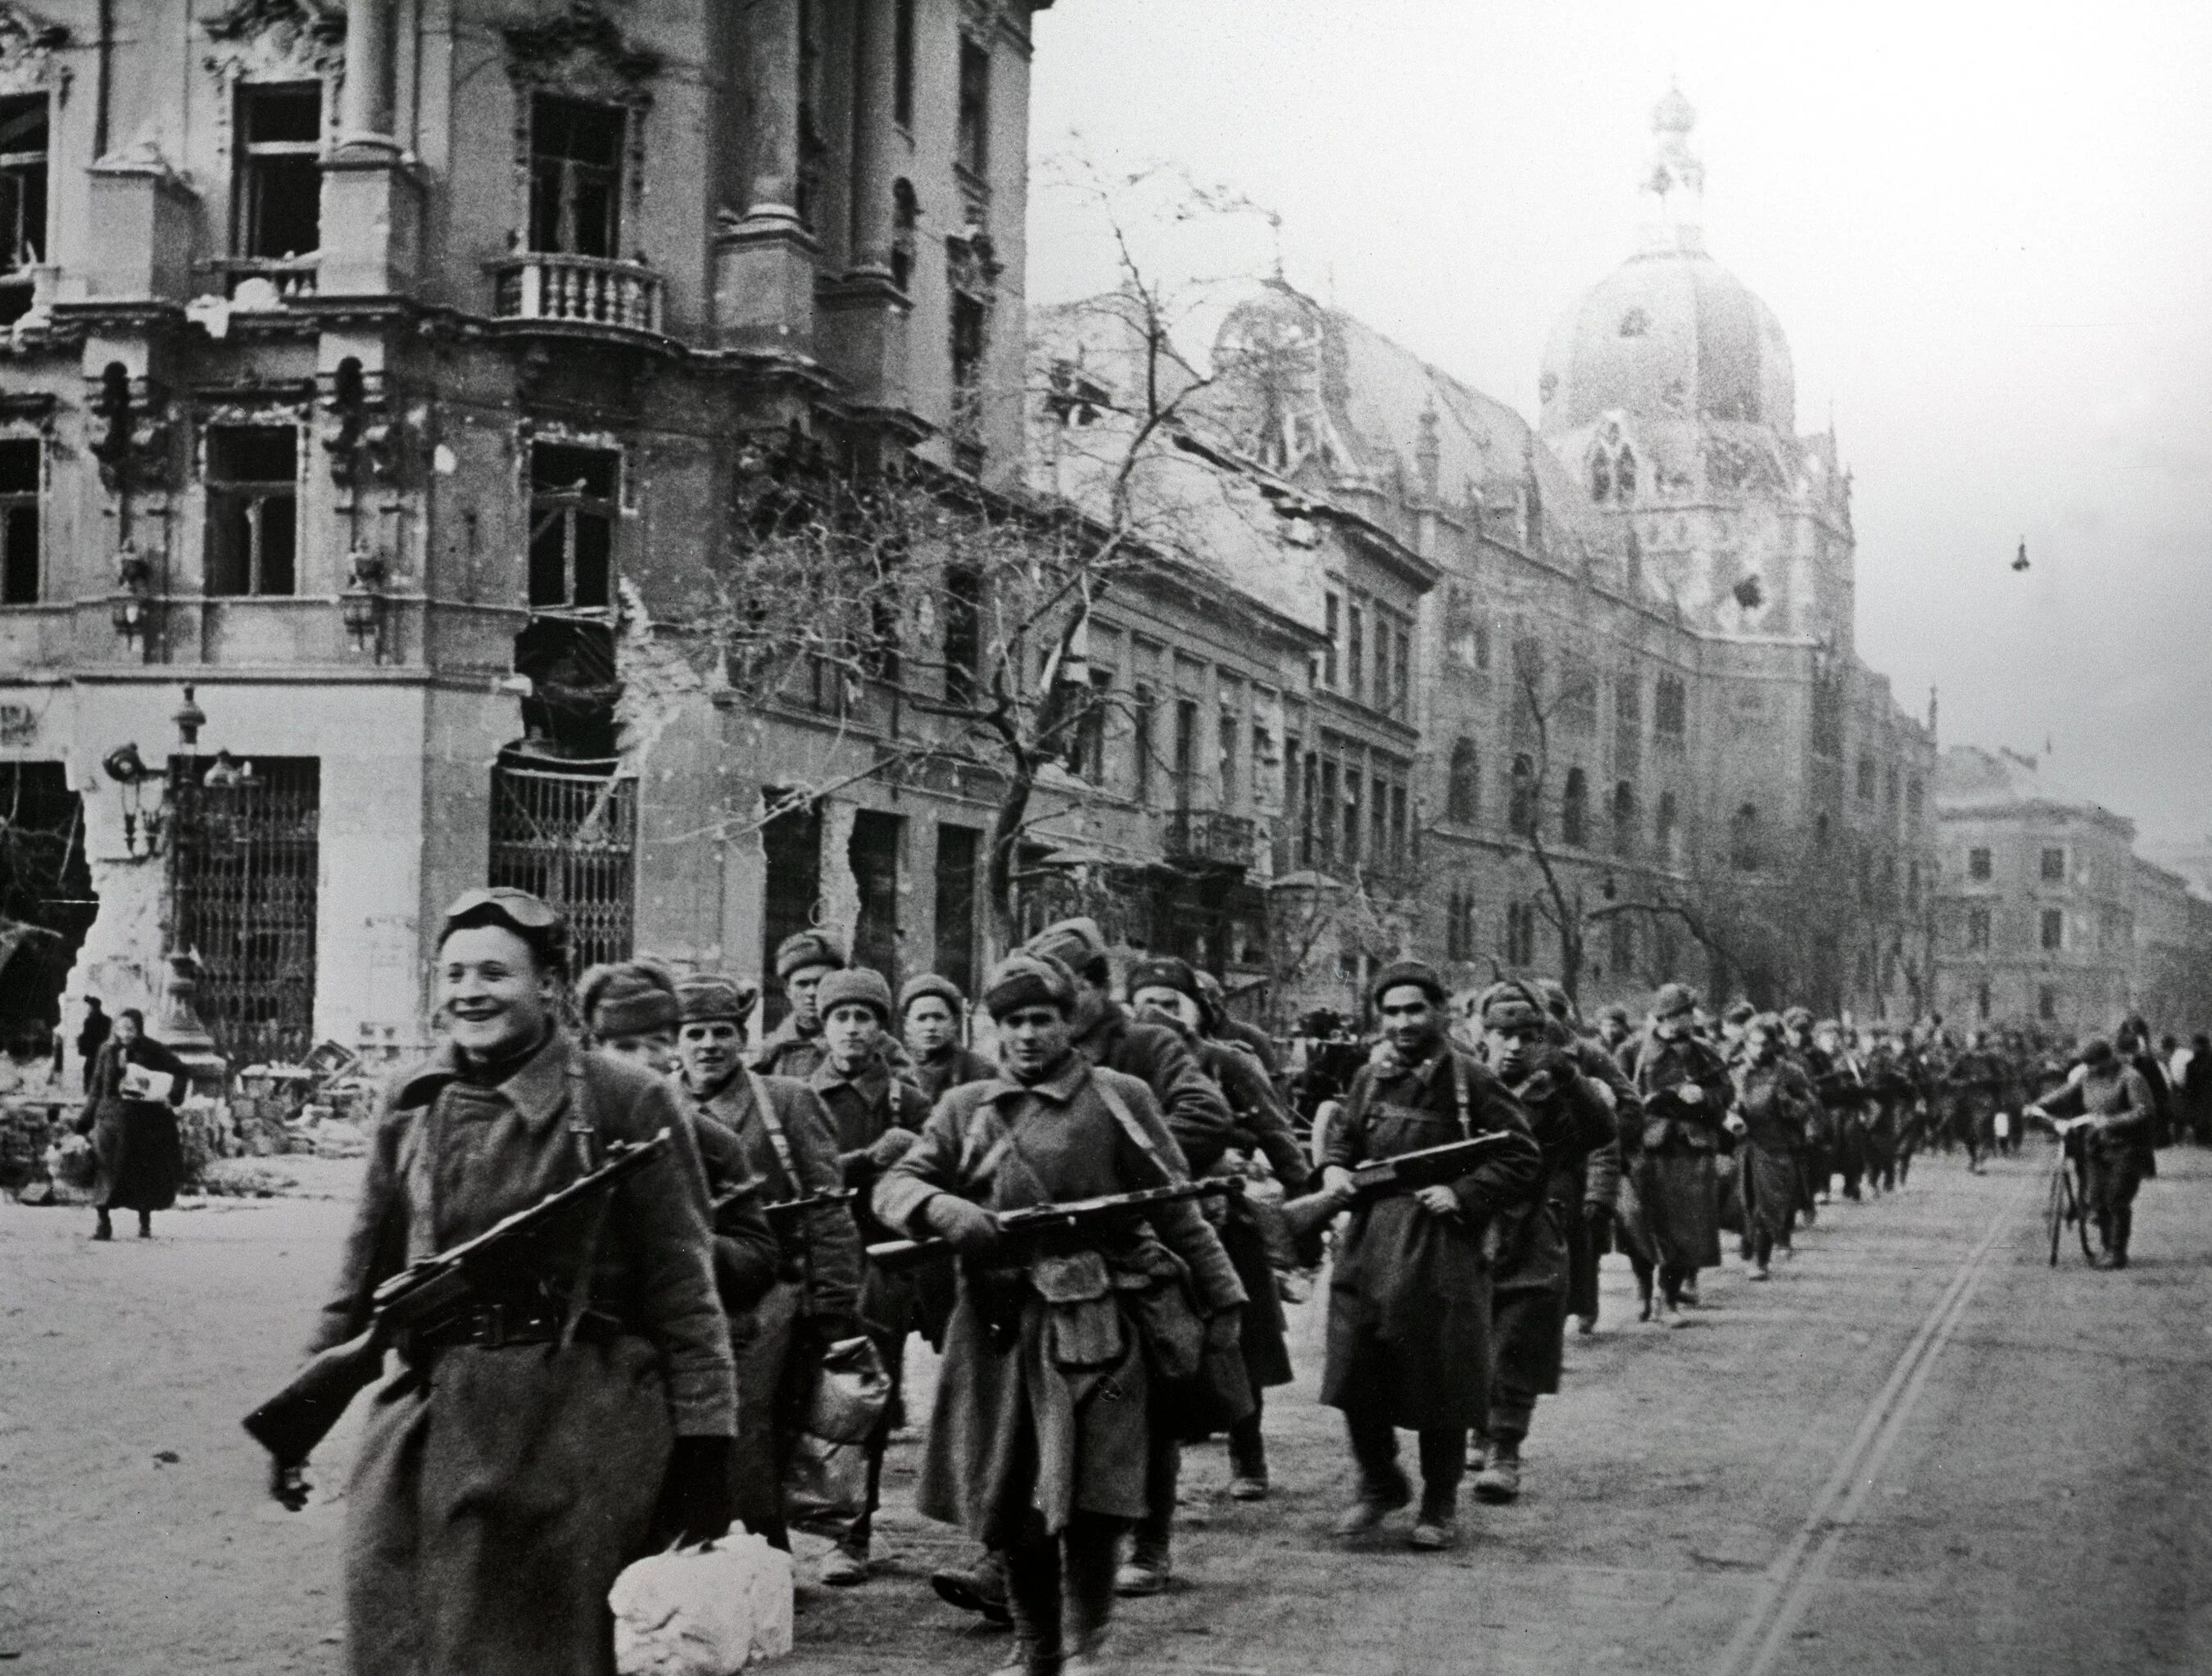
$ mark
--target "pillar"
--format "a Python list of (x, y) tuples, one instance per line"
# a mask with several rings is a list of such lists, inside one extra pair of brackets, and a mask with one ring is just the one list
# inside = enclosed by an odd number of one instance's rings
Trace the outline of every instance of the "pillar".
[(392, 131), (392, 0), (347, 0), (346, 58), (339, 138), (341, 145), (349, 149), (365, 143), (397, 150)]
[(724, 346), (781, 352), (811, 359), (814, 349), (814, 287), (817, 245), (799, 216), (799, 17), (798, 0), (749, 0), (743, 14), (740, 32), (749, 121), (744, 214), (717, 237), (714, 256), (714, 308), (718, 334)]
[(851, 207), (852, 265), (842, 278), (820, 294), (819, 353), (823, 362), (841, 379), (849, 400), (861, 407), (897, 410), (907, 408), (908, 300), (894, 281), (891, 258), (895, 228), (893, 125), (896, 71), (895, 0), (856, 0)]
[(417, 264), (420, 190), (393, 131), (393, 0), (347, 0), (346, 64), (338, 145), (324, 165), (322, 209), (323, 246), (317, 288), (325, 295), (390, 295), (410, 290)]

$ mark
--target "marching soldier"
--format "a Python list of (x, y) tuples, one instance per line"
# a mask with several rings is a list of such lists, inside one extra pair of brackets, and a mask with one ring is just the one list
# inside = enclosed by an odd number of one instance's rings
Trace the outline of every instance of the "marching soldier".
[(1747, 1027), (1745, 1053), (1735, 1072), (1737, 1109), (1746, 1126), (1743, 1171), (1747, 1238), (1751, 1247), (1754, 1281), (1768, 1280), (1774, 1250), (1789, 1250), (1804, 1180), (1802, 1156), (1808, 1124), (1820, 1106), (1802, 1066), (1784, 1048), (1783, 1021), (1770, 1013), (1755, 1015)]
[(1808, 1229), (1816, 1222), (1818, 1205), (1827, 1197), (1835, 1119), (1820, 1096), (1824, 1080), (1832, 1067), (1827, 1054), (1815, 1043), (1811, 1011), (1801, 1005), (1792, 1005), (1782, 1015), (1784, 1031), (1784, 1052), (1796, 1062), (1816, 1094), (1814, 1111), (1808, 1120), (1804, 1143), (1799, 1156), (1802, 1181), (1799, 1199), (1800, 1216)]
[(822, 979), (848, 965), (843, 948), (836, 938), (825, 931), (811, 930), (787, 936), (777, 947), (774, 969), (791, 1009), (781, 1023), (757, 1050), (752, 1066), (763, 1074), (805, 1080), (821, 1061), (821, 1019), (817, 994)]
[(1028, 1205), (1145, 1190), (1184, 1177), (1185, 1163), (1145, 1083), (1091, 1063), (1071, 1040), (1077, 987), (1059, 962), (1018, 951), (994, 970), (983, 999), (998, 1025), (1005, 1077), (952, 1090), (930, 1114), (919, 1143), (878, 1182), (873, 1209), (886, 1225), (946, 1240), (960, 1257), (959, 1285), (916, 1502), (925, 1516), (955, 1523), (1003, 1557), (1008, 1597), (1026, 1676), (1057, 1676), (1097, 1657), (1110, 1620), (1119, 1536), (1146, 1508), (1152, 1366), (1142, 1318), (1160, 1309), (1195, 1314), (1209, 1344), (1234, 1339), (1243, 1289), (1206, 1218), (1188, 1201), (1156, 1206), (1140, 1223), (1102, 1230), (1091, 1248), (1057, 1256), (1017, 1252), (1010, 1266), (994, 1261), (1003, 1240), (998, 1214)]
[[(773, 1220), (779, 1253), (777, 1283), (749, 1314), (731, 1322), (739, 1401), (736, 1448), (737, 1513), (749, 1528), (779, 1547), (789, 1546), (782, 1492), (795, 1397), (825, 1349), (859, 1331), (860, 1241), (853, 1218), (842, 1204), (830, 1203)], [(700, 975), (680, 983), (679, 1088), (684, 1105), (708, 1145), (734, 1147), (772, 1204), (836, 1193), (843, 1179), (833, 1124), (817, 1096), (804, 1083), (762, 1074), (742, 1063), (743, 1026), (757, 995), (724, 975)]]
[(1994, 1114), (2004, 1074), (1996, 1056), (1990, 1051), (1986, 1033), (1978, 1029), (1970, 1033), (1966, 1048), (1953, 1063), (1948, 1080), (1952, 1092), (1952, 1130), (1967, 1151), (1970, 1173), (1981, 1173), (1983, 1152), (1992, 1149)]
[(1486, 1063), (1521, 1106), (1542, 1155), (1542, 1174), (1532, 1195), (1499, 1209), (1492, 1219), (1495, 1250), (1492, 1275), (1493, 1366), (1482, 1460), (1473, 1485), (1479, 1500), (1503, 1504), (1518, 1498), (1522, 1469), (1520, 1452), (1539, 1397), (1559, 1390), (1569, 1287), (1568, 1227), (1581, 1221), (1591, 1157), (1616, 1145), (1613, 1102), (1553, 1038), (1557, 1023), (1528, 986), (1510, 980), (1492, 986), (1476, 1004)]
[(1569, 1309), (1577, 1319), (1577, 1333), (1585, 1337), (1596, 1332), (1600, 1303), (1600, 1262), (1620, 1233), (1619, 1218), (1624, 1151), (1641, 1131), (1641, 1102), (1613, 1054), (1619, 1041), (1607, 1043), (1605, 1032), (1616, 1023), (1626, 1030), (1626, 1010), (1615, 1005), (1604, 1010), (1604, 1027), (1595, 1037), (1581, 1032), (1573, 1003), (1559, 983), (1546, 979), (1536, 984), (1554, 1023), (1552, 1041), (1606, 1101), (1615, 1130), (1609, 1142), (1590, 1153), (1579, 1213), (1566, 1219), (1569, 1261)]
[(1718, 1266), (1720, 1256), (1715, 1157), (1733, 1087), (1717, 1050), (1692, 1033), (1697, 999), (1686, 985), (1670, 983), (1659, 989), (1633, 1075), (1644, 1107), (1644, 1127), (1631, 1175), (1645, 1236), (1656, 1262), (1660, 1307), (1668, 1325), (1681, 1325), (1680, 1309), (1701, 1269)]
[(2077, 1070), (2063, 1088), (2039, 1101), (2033, 1109), (2046, 1116), (2087, 1115), (2094, 1120), (2087, 1140), (2090, 1205), (2100, 1237), (2099, 1266), (2124, 1270), (2128, 1266), (2133, 1203), (2142, 1181), (2154, 1172), (2154, 1136), (2158, 1115), (2154, 1096), (2145, 1077), (2116, 1053), (2110, 1040), (2094, 1036), (2084, 1043)]
[(1418, 1549), (1446, 1550), (1457, 1542), (1457, 1491), (1465, 1467), (1468, 1433), (1486, 1426), (1491, 1372), (1490, 1284), (1483, 1240), (1492, 1218), (1540, 1190), (1545, 1163), (1524, 1114), (1495, 1075), (1449, 1039), (1444, 984), (1431, 966), (1409, 960), (1385, 967), (1369, 988), (1389, 1053), (1354, 1076), (1343, 1119), (1333, 1130), (1323, 1176), (1327, 1188), (1349, 1199), (1357, 1165), (1498, 1131), (1511, 1137), (1459, 1180), (1356, 1207), (1346, 1230), (1332, 1276), (1322, 1401), (1342, 1411), (1359, 1477), (1359, 1497), (1334, 1527), (1340, 1537), (1364, 1533), (1413, 1498), (1398, 1459), (1397, 1428), (1418, 1433), (1423, 1493), (1411, 1541)]
[(727, 1531), (734, 1406), (729, 1340), (712, 1272), (700, 1166), (666, 1084), (617, 1059), (581, 1050), (558, 1023), (567, 966), (567, 925), (528, 892), (471, 890), (448, 909), (439, 934), (435, 988), (447, 1044), (428, 1066), (398, 1078), (384, 1096), (354, 1223), (311, 1352), (343, 1344), (367, 1327), (376, 1287), (409, 1262), (451, 1248), (599, 1167), (609, 1145), (671, 1133), (674, 1146), (612, 1190), (603, 1213), (577, 1215), (540, 1236), (529, 1272), (514, 1273), (468, 1319), (405, 1346), (405, 1370), (377, 1390), (347, 1491), (344, 1570), (349, 1667), (355, 1676), (613, 1676), (608, 1592), (623, 1567), (646, 1552), (657, 1515), (694, 1541)]
[(945, 977), (928, 973), (909, 979), (900, 989), (897, 1005), (899, 1025), (910, 1062), (906, 1073), (933, 1105), (950, 1089), (995, 1077), (998, 1068), (987, 1058), (962, 1044), (959, 1035), (967, 1003), (958, 987)]

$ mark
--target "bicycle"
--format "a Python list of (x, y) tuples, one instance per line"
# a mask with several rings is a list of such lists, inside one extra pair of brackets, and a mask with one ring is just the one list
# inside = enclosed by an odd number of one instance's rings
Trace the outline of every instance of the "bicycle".
[(2049, 1175), (2045, 1214), (2051, 1267), (2057, 1266), (2066, 1226), (2075, 1228), (2085, 1260), (2094, 1263), (2086, 1143), (2093, 1118), (2056, 1119), (2031, 1108), (2022, 1117), (2050, 1130), (2060, 1144)]

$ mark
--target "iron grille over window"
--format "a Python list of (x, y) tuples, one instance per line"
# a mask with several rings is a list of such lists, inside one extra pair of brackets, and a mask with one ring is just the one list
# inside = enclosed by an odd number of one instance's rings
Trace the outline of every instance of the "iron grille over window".
[(611, 603), (614, 534), (621, 457), (612, 451), (540, 442), (531, 449), (532, 496), (528, 598), (532, 607), (605, 608)]
[(178, 946), (196, 952), (204, 967), (195, 1005), (220, 1048), (234, 1065), (302, 1057), (313, 1044), (319, 863), (319, 762), (315, 758), (254, 758), (250, 776), (230, 786), (205, 784), (213, 758), (177, 758), (172, 762), (172, 784), (179, 788), (169, 852)]
[(40, 597), (40, 498), (41, 448), (38, 441), (25, 440), (0, 440), (0, 605), (35, 604)]
[(531, 185), (529, 247), (532, 252), (612, 258), (618, 257), (621, 230), (621, 185), (626, 113), (618, 107), (542, 94), (532, 99), (531, 112)]
[(207, 435), (207, 531), (206, 592), (218, 596), (289, 596), (296, 592), (297, 525), (297, 431), (287, 426), (215, 429)]
[(636, 782), (609, 773), (566, 772), (504, 760), (493, 768), (489, 883), (530, 890), (564, 911), (570, 922), (572, 964), (578, 971), (592, 963), (629, 959), (634, 938), (634, 871), (637, 811)]
[(319, 251), (319, 166), (322, 95), (320, 82), (241, 86), (237, 91), (234, 250), (240, 257), (274, 259), (308, 256)]

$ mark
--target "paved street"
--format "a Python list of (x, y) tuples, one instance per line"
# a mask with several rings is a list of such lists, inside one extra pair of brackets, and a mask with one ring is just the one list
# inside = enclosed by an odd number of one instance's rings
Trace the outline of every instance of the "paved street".
[[(1334, 1414), (1311, 1406), (1321, 1323), (1312, 1309), (1299, 1321), (1306, 1379), (1273, 1410), (1277, 1498), (1255, 1509), (1217, 1499), (1226, 1473), (1218, 1448), (1193, 1452), (1176, 1591), (1125, 1610), (1121, 1644), (1133, 1671), (1231, 1676), (1624, 1672), (1732, 1676), (2198, 1670), (2212, 1667), (2212, 1159), (2171, 1151), (2141, 1202), (2133, 1271), (2092, 1274), (2071, 1250), (2054, 1274), (2041, 1251), (2039, 1156), (1970, 1178), (1957, 1160), (1923, 1161), (1904, 1194), (1866, 1206), (1833, 1205), (1771, 1286), (1750, 1285), (1735, 1266), (1706, 1279), (1707, 1308), (1680, 1333), (1634, 1327), (1626, 1266), (1607, 1263), (1605, 1332), (1570, 1349), (1569, 1389), (1540, 1412), (1522, 1503), (1473, 1513), (1469, 1543), (1443, 1559), (1406, 1552), (1398, 1527), (1348, 1550), (1322, 1534), (1347, 1488)], [(89, 1245), (84, 1214), (0, 1207), (0, 1655), (27, 1673), (336, 1672), (338, 1502), (329, 1489), (296, 1517), (259, 1498), (259, 1466), (235, 1419), (286, 1368), (332, 1258), (343, 1202), (284, 1199), (164, 1217), (159, 1242)], [(988, 1671), (1007, 1649), (933, 1601), (921, 1576), (957, 1545), (905, 1512), (912, 1444), (896, 1458), (887, 1574), (861, 1591), (805, 1597), (793, 1676)]]

